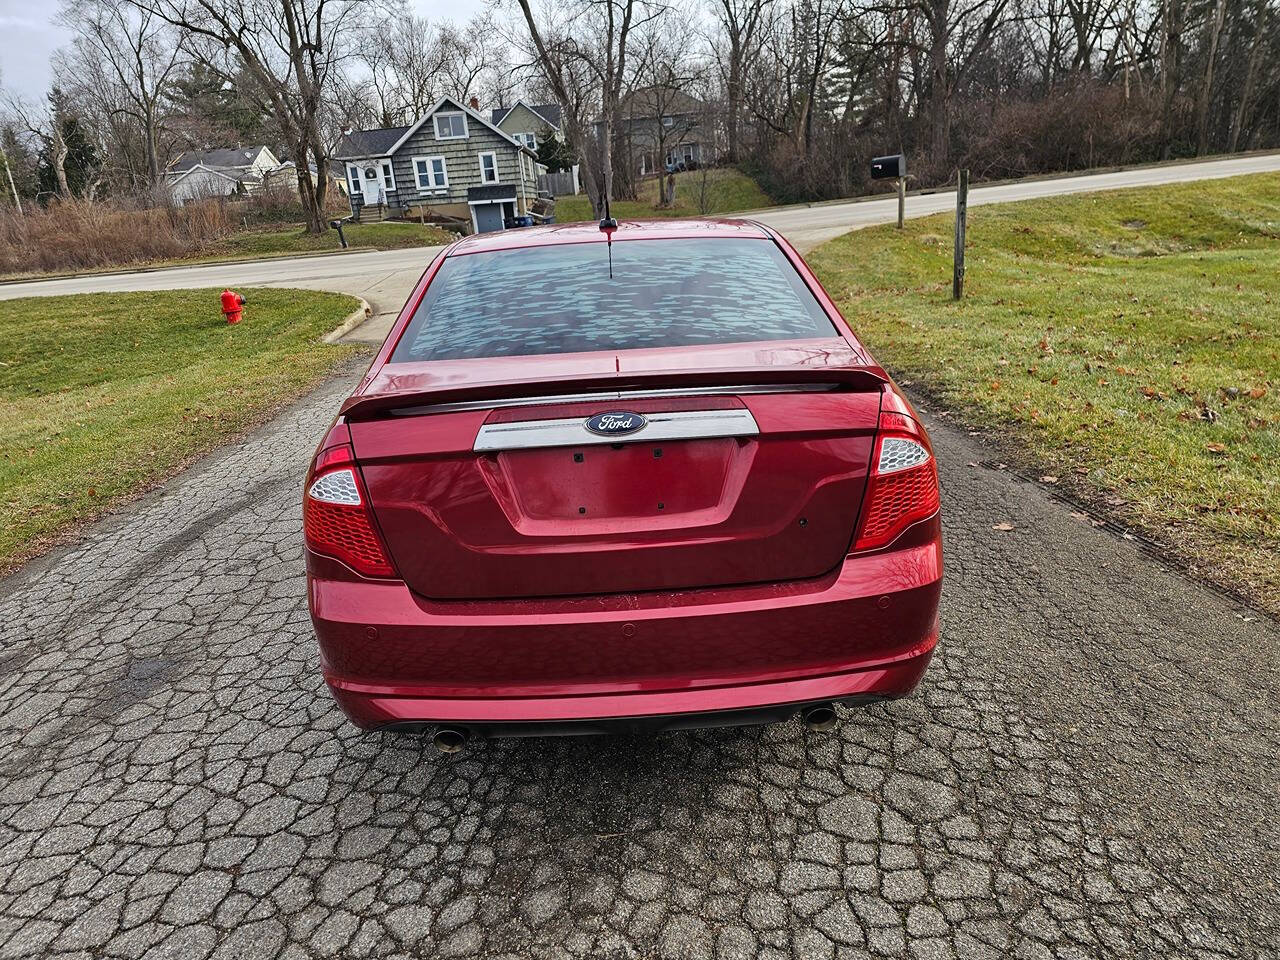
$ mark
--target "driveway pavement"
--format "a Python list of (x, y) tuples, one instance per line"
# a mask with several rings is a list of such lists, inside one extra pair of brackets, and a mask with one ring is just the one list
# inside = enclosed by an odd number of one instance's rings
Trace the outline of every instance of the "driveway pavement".
[(313, 443), (358, 371), (353, 369), (261, 431), (91, 531), (81, 545), (35, 564), (0, 587), (0, 956), (115, 957), (744, 957), (1275, 957), (1280, 937), (1280, 754), (1278, 625), (1183, 578), (1004, 472), (975, 465), (985, 454), (973, 438), (931, 418), (943, 472), (948, 566), (941, 651), (917, 696), (863, 711), (846, 711), (836, 732), (818, 735), (790, 725), (612, 739), (494, 741), (442, 758), (420, 737), (362, 734), (347, 726), (321, 686), (302, 585), (299, 482)]
[[(362, 734), (346, 725), (321, 684), (302, 583), (299, 482), (315, 440), (361, 370), (353, 366), (280, 418), (89, 531), (81, 542), (0, 583), (0, 957), (46, 957), (660, 957), (1280, 957), (1280, 625), (1185, 578), (1005, 471), (979, 465), (989, 453), (943, 414), (928, 417), (942, 469), (948, 571), (943, 603), (943, 644), (920, 690), (910, 700), (849, 712), (832, 734), (805, 733), (798, 724), (614, 739), (493, 741), (444, 758), (418, 737)], [(236, 267), (264, 271), (342, 270), (381, 254)], [(213, 282), (206, 266), (172, 285)]]

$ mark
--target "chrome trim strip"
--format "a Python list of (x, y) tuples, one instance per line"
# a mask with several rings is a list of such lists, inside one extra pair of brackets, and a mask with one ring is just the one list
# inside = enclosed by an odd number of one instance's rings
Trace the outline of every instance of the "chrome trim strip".
[(659, 398), (786, 393), (831, 392), (841, 388), (837, 383), (786, 383), (780, 384), (755, 384), (682, 388), (616, 390), (585, 393), (519, 397), (420, 405), (390, 410), (391, 414), (401, 416), (537, 405), (549, 405), (585, 402)]
[(757, 436), (760, 430), (750, 411), (742, 409), (649, 413), (647, 425), (635, 433), (619, 436), (601, 436), (588, 432), (584, 425), (587, 418), (575, 418), (513, 422), (481, 425), (473, 446), (473, 452), (494, 452), (506, 450), (631, 443), (691, 439)]

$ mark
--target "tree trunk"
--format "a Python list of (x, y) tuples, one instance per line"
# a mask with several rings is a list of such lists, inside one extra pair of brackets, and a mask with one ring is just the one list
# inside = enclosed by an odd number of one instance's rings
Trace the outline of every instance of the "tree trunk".
[(61, 118), (55, 115), (52, 142), (52, 164), (57, 182), (59, 195), (65, 199), (71, 199), (71, 191), (66, 173), (65, 165), (69, 155), (69, 150), (62, 131)]
[(1249, 105), (1252, 98), (1267, 25), (1266, 9), (1264, 7), (1259, 14), (1259, 20), (1255, 30), (1255, 35), (1247, 65), (1245, 78), (1240, 94), (1240, 99), (1233, 116), (1229, 138), (1228, 151), (1233, 153), (1238, 150), (1241, 132), (1249, 115)]
[(950, 93), (948, 86), (947, 46), (949, 37), (949, 0), (933, 0), (930, 13), (931, 23), (930, 66), (931, 77), (930, 134), (930, 162), (936, 175), (944, 176), (949, 167), (949, 135), (950, 131), (949, 112)]
[(731, 164), (736, 163), (739, 155), (739, 126), (742, 109), (742, 52), (736, 42), (731, 44), (730, 54), (729, 75), (727, 81), (727, 109), (726, 126), (727, 146), (726, 161)]
[(150, 103), (146, 107), (144, 117), (144, 148), (150, 185), (153, 189), (160, 184), (161, 176), (159, 165), (156, 130), (157, 126), (154, 104)]
[(1164, 0), (1162, 14), (1161, 87), (1163, 96), (1161, 126), (1162, 158), (1167, 160), (1171, 157), (1173, 132), (1173, 104), (1178, 90), (1180, 66), (1180, 50), (1182, 27), (1182, 0)]
[(1209, 124), (1209, 110), (1211, 102), (1214, 71), (1218, 45), (1225, 14), (1225, 0), (1217, 0), (1210, 26), (1210, 33), (1204, 78), (1199, 98), (1197, 124), (1198, 131), (1197, 154), (1203, 155), (1208, 152)]

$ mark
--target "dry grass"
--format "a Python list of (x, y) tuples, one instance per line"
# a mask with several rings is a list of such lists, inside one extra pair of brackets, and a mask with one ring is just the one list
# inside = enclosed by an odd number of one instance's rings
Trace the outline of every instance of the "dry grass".
[(8, 208), (0, 213), (0, 276), (99, 269), (106, 267), (177, 259), (194, 255), (235, 232), (241, 221), (224, 202), (213, 200), (179, 206), (144, 207), (77, 200), (51, 202), (47, 207), (28, 205), (23, 216)]
[[(11, 208), (0, 208), (0, 280), (100, 271), (143, 266), (162, 266), (222, 259), (246, 259), (341, 249), (336, 231), (307, 235), (300, 224), (302, 212), (295, 193), (276, 189), (233, 201), (218, 197), (182, 205), (148, 202), (146, 198), (116, 198), (109, 202), (53, 201), (46, 207), (29, 204), (23, 217)], [(428, 225), (390, 223), (347, 226), (349, 244), (383, 249), (444, 244), (456, 239), (456, 235)], [(340, 196), (335, 214), (350, 213)]]
[(910, 220), (902, 232), (888, 226), (859, 231), (825, 245), (808, 258), (852, 325), (887, 366), (1004, 440), (1007, 455), (1128, 524), (1136, 524), (1184, 558), (1188, 566), (1280, 613), (1280, 233), (1280, 175), (1263, 175), (987, 206), (970, 211), (965, 300), (951, 301), (952, 215)]

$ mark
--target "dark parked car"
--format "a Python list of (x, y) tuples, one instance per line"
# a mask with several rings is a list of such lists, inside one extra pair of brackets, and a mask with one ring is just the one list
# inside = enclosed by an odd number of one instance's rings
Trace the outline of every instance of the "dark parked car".
[(365, 729), (435, 727), (437, 746), (455, 750), (470, 735), (609, 731), (624, 727), (659, 729), (783, 719), (800, 711), (813, 728), (834, 723), (834, 703), (861, 703), (908, 694), (922, 677), (937, 642), (942, 561), (937, 473), (929, 439), (909, 404), (852, 333), (797, 253), (773, 230), (747, 221), (695, 220), (539, 227), (461, 239), (433, 260), (366, 374), (321, 442), (305, 484), (304, 518), (309, 595), (325, 678), (346, 715)]

